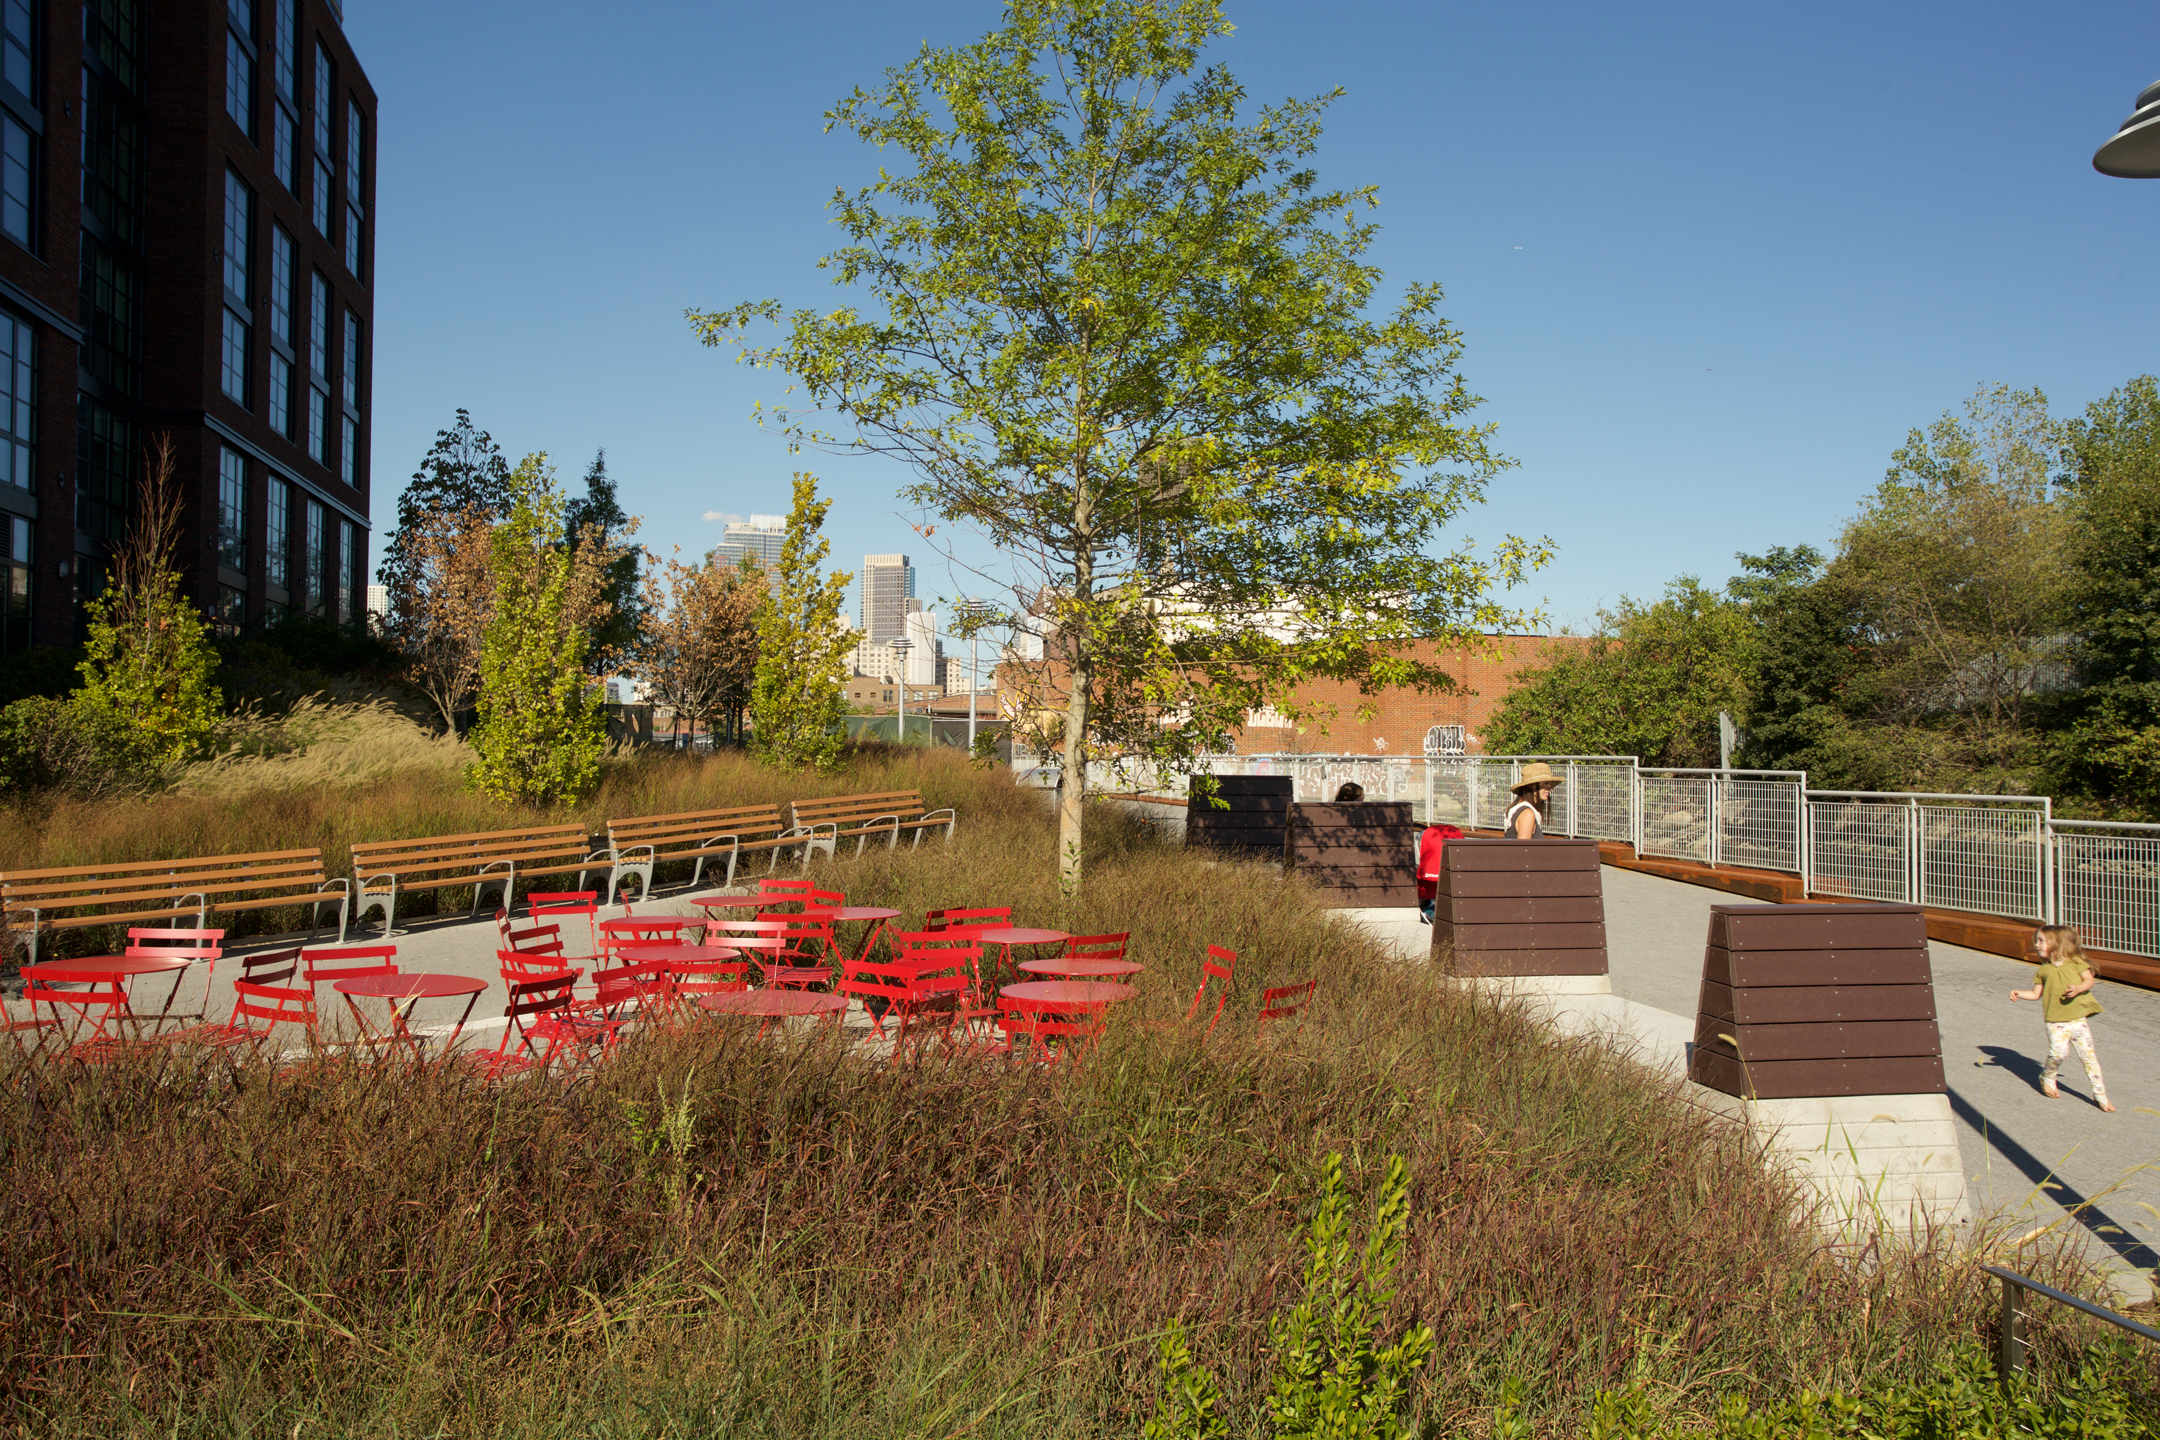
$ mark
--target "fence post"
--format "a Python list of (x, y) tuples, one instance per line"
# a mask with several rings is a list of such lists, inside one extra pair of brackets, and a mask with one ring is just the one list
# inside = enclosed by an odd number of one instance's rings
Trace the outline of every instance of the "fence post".
[(2042, 812), (2039, 843), (2036, 847), (2037, 884), (2043, 923), (2051, 925), (2057, 923), (2057, 916), (2054, 871), (2055, 847), (2053, 843), (2052, 800), (2044, 797)]
[(1722, 852), (1721, 835), (1721, 802), (1725, 783), (1722, 772), (1712, 772), (1706, 784), (1706, 817), (1707, 831), (1705, 852), (1710, 868), (1717, 868), (1720, 864)]
[(2011, 1377), (2023, 1368), (2025, 1348), (2022, 1325), (2021, 1287), (2004, 1276), (2001, 1281), (2001, 1299), (1998, 1344), (1998, 1378), (2007, 1389)]
[(1639, 859), (1642, 852), (1643, 830), (1643, 803), (1640, 764), (1639, 757), (1632, 760), (1629, 767), (1630, 843), (1635, 854)]
[(1908, 797), (1906, 826), (1905, 902), (1925, 905), (1924, 839), (1923, 822), (1917, 797)]

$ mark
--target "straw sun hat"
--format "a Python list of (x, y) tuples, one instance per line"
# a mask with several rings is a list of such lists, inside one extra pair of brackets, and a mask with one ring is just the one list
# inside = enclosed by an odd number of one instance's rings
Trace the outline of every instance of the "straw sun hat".
[(1565, 782), (1544, 762), (1533, 762), (1522, 767), (1519, 779), (1511, 788), (1512, 792), (1518, 793), (1541, 784), (1559, 785)]

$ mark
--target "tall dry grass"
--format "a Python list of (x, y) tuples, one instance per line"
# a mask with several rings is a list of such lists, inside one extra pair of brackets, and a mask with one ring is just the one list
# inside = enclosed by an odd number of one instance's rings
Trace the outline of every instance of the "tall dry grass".
[[(0, 1072), (0, 1410), (21, 1429), (64, 1435), (1098, 1436), (1136, 1434), (1153, 1400), (1152, 1337), (1177, 1316), (1229, 1388), (1240, 1434), (1257, 1433), (1267, 1317), (1296, 1299), (1299, 1229), (1329, 1150), (1369, 1189), (1390, 1152), (1409, 1157), (1415, 1218), (1390, 1325), (1423, 1318), (1441, 1342), (1416, 1398), (1425, 1434), (1478, 1434), (1511, 1375), (1547, 1433), (1578, 1433), (1595, 1391), (1641, 1379), (1673, 1413), (1706, 1415), (1721, 1397), (1909, 1377), (1989, 1323), (1990, 1293), (1944, 1244), (1910, 1254), (1825, 1251), (1799, 1219), (1793, 1184), (1763, 1170), (1741, 1136), (1600, 1044), (1553, 1038), (1517, 1008), (1448, 989), (1328, 923), (1312, 893), (1278, 873), (1170, 852), (1115, 814), (1097, 817), (1085, 897), (1068, 905), (1053, 881), (1054, 828), (1040, 799), (937, 756), (864, 757), (843, 782), (908, 781), (965, 804), (956, 843), (844, 861), (828, 873), (859, 903), (1012, 905), (1019, 921), (1132, 932), (1142, 991), (1086, 1066), (1045, 1073), (935, 1057), (902, 1067), (871, 1062), (827, 1031), (782, 1038), (720, 1025), (638, 1039), (586, 1083), (483, 1085), (457, 1072), (158, 1062), (97, 1070), (10, 1065)], [(1236, 1002), (1213, 1043), (1132, 1023), (1181, 1012), (1207, 940), (1241, 951)], [(1320, 1000), (1303, 1028), (1255, 1035), (1252, 1002), (1262, 984), (1320, 976)]]

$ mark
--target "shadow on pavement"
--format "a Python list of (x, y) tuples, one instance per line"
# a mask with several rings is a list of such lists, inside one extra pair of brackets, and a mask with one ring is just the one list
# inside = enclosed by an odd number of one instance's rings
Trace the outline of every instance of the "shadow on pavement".
[[(2043, 1195), (2064, 1209), (2070, 1217), (2123, 1262), (2147, 1273), (2160, 1266), (2160, 1254), (2134, 1236), (2110, 1215), (2056, 1175), (2053, 1170), (2006, 1133), (1996, 1127), (1953, 1087), (1947, 1091), (1955, 1115), (1983, 1136), (1991, 1148), (2033, 1183)], [(2026, 1059), (2036, 1085), (2040, 1066)]]

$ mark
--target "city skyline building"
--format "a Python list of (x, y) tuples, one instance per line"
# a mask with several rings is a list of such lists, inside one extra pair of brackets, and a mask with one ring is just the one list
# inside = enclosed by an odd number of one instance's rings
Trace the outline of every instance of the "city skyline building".
[(915, 571), (906, 554), (866, 555), (859, 576), (861, 629), (870, 645), (888, 645), (905, 634), (907, 613), (915, 596)]
[(365, 607), (370, 451), (375, 95), (344, 35), (337, 0), (7, 0), (0, 4), (0, 521), (0, 653), (73, 643), (133, 517), (151, 446), (169, 438), (184, 515), (178, 562), (186, 595), (229, 632), (295, 613), (354, 622)]
[(777, 569), (785, 536), (786, 517), (753, 515), (746, 521), (729, 521), (724, 528), (722, 541), (710, 552), (708, 558), (714, 563), (737, 566), (747, 554), (761, 570), (771, 571)]

